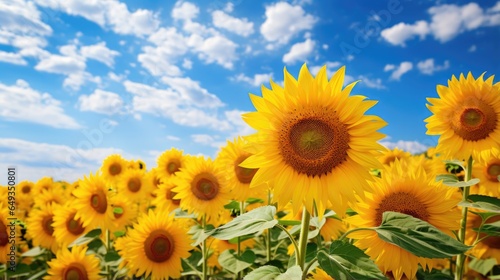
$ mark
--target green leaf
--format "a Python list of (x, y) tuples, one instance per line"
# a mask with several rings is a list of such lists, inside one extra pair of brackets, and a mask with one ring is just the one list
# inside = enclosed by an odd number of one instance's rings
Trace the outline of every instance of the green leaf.
[(285, 226), (289, 226), (300, 225), (301, 223), (301, 221), (295, 220), (278, 220), (278, 223), (281, 225)]
[(45, 249), (37, 246), (25, 252), (20, 256), (25, 257), (35, 257), (45, 253), (46, 251)]
[(209, 236), (210, 235), (218, 239), (224, 240), (228, 240), (240, 236), (256, 233), (260, 231), (274, 227), (278, 222), (274, 217), (276, 213), (276, 208), (273, 206), (263, 206), (246, 213), (235, 218), (233, 220), (226, 224), (209, 232)]
[(478, 272), (483, 275), (487, 275), (493, 268), (497, 263), (496, 259), (492, 258), (486, 259), (473, 258), (469, 263), (469, 268), (470, 268)]
[[(182, 269), (184, 272), (191, 271), (198, 273), (200, 272), (201, 268), (198, 264), (202, 258), (202, 254), (200, 251), (196, 251), (196, 249), (194, 252), (193, 250), (188, 259), (182, 259)], [(192, 269), (194, 268), (195, 270)]]
[(500, 221), (496, 221), (496, 222), (484, 224), (482, 228), (481, 229), (481, 233), (484, 233), (491, 236), (500, 236)]
[(475, 178), (468, 181), (451, 182), (443, 182), (444, 185), (451, 187), (469, 187), (477, 184), (481, 181), (479, 179)]
[(102, 230), (100, 229), (95, 229), (89, 232), (85, 235), (83, 236), (86, 237), (92, 238), (100, 236), (102, 234)]
[(126, 233), (126, 231), (116, 231), (112, 233), (114, 234), (114, 236), (118, 238), (119, 237), (121, 237), (125, 235)]
[(290, 267), (285, 273), (281, 274), (274, 279), (279, 280), (284, 280), (297, 279), (301, 279), (302, 277), (302, 272), (301, 268), (297, 265)]
[(107, 253), (104, 257), (105, 262), (111, 262), (119, 260), (121, 258), (119, 254), (117, 252), (111, 251)]
[(500, 213), (488, 212), (481, 212), (469, 211), (481, 217), (483, 221), (485, 221), (490, 218), (494, 216), (496, 216), (500, 215)]
[(396, 212), (387, 211), (383, 213), (383, 219), (381, 225), (374, 229), (382, 240), (400, 247), (419, 257), (432, 258), (448, 258), (466, 252), (470, 247), (463, 244), (426, 222), (408, 215)]
[(248, 249), (239, 256), (237, 256), (236, 252), (232, 249), (226, 250), (219, 255), (218, 260), (221, 266), (225, 269), (235, 274), (249, 267), (255, 262), (256, 256), (253, 251)]
[(19, 263), (15, 265), (15, 270), (13, 271), (8, 268), (7, 271), (7, 276), (9, 276), (8, 280), (9, 279), (11, 279), (14, 277), (26, 276), (32, 274), (33, 272), (29, 266), (29, 265), (23, 263)]
[(100, 236), (102, 232), (102, 230), (100, 229), (95, 229), (93, 230), (82, 236), (81, 236), (68, 245), (68, 247), (73, 247), (73, 246), (86, 244), (94, 240), (95, 238)]
[(122, 207), (114, 207), (113, 209), (113, 213), (116, 214), (123, 214), (123, 212), (124, 212)]
[(500, 199), (495, 197), (480, 195), (469, 195), (467, 199), (469, 201), (465, 202), (460, 202), (458, 205), (460, 206), (472, 208), (485, 210), (490, 212), (499, 213), (500, 213)]
[(260, 203), (264, 203), (264, 200), (259, 198), (249, 198), (245, 201), (249, 204)]
[(445, 160), (443, 161), (447, 167), (452, 166), (458, 166), (462, 168), (464, 171), (465, 169), (464, 163), (463, 161), (455, 160)]
[(209, 237), (209, 234), (206, 232), (214, 229), (214, 226), (210, 224), (206, 225), (206, 229), (202, 229), (204, 228), (198, 224), (193, 225), (188, 232), (192, 237), (191, 238), (196, 241), (192, 242), (192, 246), (196, 246), (202, 243), (205, 239)]
[(373, 279), (386, 279), (375, 263), (360, 249), (349, 243), (338, 240), (336, 240), (331, 243), (329, 255), (325, 250), (320, 251), (317, 256), (319, 265), (326, 273), (335, 279), (342, 280)]
[(35, 274), (31, 275), (27, 280), (37, 280), (42, 279), (42, 275), (43, 276), (47, 273), (47, 269), (45, 269), (40, 271)]
[(234, 201), (234, 200), (229, 203), (225, 205), (224, 206), (225, 209), (234, 210), (238, 210), (239, 212), (240, 208), (240, 203), (238, 201)]
[(436, 183), (437, 182), (442, 180), (444, 184), (449, 183), (454, 183), (459, 181), (459, 179), (456, 175), (452, 174), (439, 174), (441, 175), (437, 175), (435, 181), (436, 179)]
[(417, 280), (454, 280), (454, 277), (452, 276), (448, 273), (443, 273), (443, 272), (436, 269), (434, 269), (431, 271), (424, 271), (420, 268), (417, 272), (416, 276)]
[(275, 266), (265, 265), (254, 270), (248, 274), (244, 277), (244, 280), (274, 280), (281, 273), (279, 269)]

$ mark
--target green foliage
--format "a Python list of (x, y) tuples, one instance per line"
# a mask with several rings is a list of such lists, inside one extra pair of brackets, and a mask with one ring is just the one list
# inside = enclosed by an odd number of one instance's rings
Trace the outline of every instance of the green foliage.
[(461, 205), (460, 206), (483, 210), (496, 213), (500, 213), (500, 199), (495, 197), (488, 196), (482, 195), (469, 195), (467, 199), (467, 202), (462, 202), (457, 205)]
[(252, 250), (248, 249), (238, 256), (234, 250), (230, 249), (231, 250), (226, 250), (219, 255), (218, 260), (221, 266), (225, 269), (235, 274), (251, 266), (254, 262), (256, 258), (255, 254)]
[(484, 259), (472, 258), (472, 259), (469, 263), (469, 268), (473, 270), (478, 272), (483, 275), (487, 275), (493, 268), (497, 263), (495, 258)]
[(444, 185), (451, 187), (469, 187), (477, 184), (481, 181), (479, 179), (475, 178), (465, 182), (466, 181), (460, 181), (458, 177), (456, 175), (452, 174), (444, 174), (436, 176), (436, 181), (440, 181), (442, 180)]
[(275, 266), (265, 265), (254, 270), (244, 277), (244, 280), (271, 280), (276, 279), (277, 276), (281, 274), (280, 270), (276, 267)]

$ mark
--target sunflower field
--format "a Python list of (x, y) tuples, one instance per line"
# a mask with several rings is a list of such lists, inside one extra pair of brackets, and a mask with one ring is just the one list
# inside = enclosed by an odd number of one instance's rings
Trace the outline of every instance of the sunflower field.
[(91, 170), (75, 182), (57, 181), (57, 178), (44, 177), (35, 182), (25, 181), (0, 187), (0, 275), (5, 279), (85, 280), (104, 279), (252, 279), (500, 279), (500, 82), (494, 83), (494, 77), (474, 76), (470, 73), (451, 77), (447, 85), (437, 85), (438, 98), (427, 98), (430, 117), (425, 119), (427, 134), (439, 136), (438, 144), (422, 154), (414, 155), (399, 149), (388, 150), (378, 142), (385, 137), (379, 130), (388, 124), (379, 117), (365, 113), (378, 102), (352, 94), (356, 82), (344, 86), (345, 68), (340, 68), (329, 80), (325, 66), (313, 77), (305, 64), (296, 78), (284, 69), (284, 87), (271, 81), (271, 88), (262, 87), (262, 95), (249, 95), (256, 111), (241, 115), (245, 122), (255, 130), (256, 134), (239, 136), (226, 144), (214, 159), (186, 154), (175, 147), (163, 152), (154, 166), (147, 166), (139, 159), (126, 159), (118, 154), (108, 155), (99, 170)]

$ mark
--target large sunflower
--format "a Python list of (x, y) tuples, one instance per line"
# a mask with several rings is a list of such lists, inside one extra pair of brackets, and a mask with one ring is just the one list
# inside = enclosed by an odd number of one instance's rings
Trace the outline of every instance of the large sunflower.
[(75, 279), (98, 280), (102, 277), (98, 275), (100, 271), (99, 260), (94, 254), (86, 255), (87, 248), (84, 244), (83, 246), (76, 246), (72, 247), (71, 252), (66, 248), (62, 248), (57, 254), (57, 258), (48, 262), (49, 266), (48, 275), (43, 278), (45, 280), (71, 280)]
[(187, 233), (187, 229), (180, 224), (173, 220), (173, 217), (164, 212), (153, 212), (151, 209), (148, 214), (141, 216), (132, 229), (128, 231), (126, 238), (127, 242), (117, 241), (115, 247), (119, 252), (127, 266), (129, 273), (138, 276), (151, 277), (152, 280), (159, 279), (180, 278), (182, 269), (181, 259), (189, 257), (189, 251), (193, 248), (190, 244), (192, 241)]
[(56, 204), (49, 204), (39, 207), (35, 208), (30, 211), (29, 216), (26, 221), (27, 233), (27, 237), (32, 240), (33, 246), (40, 246), (51, 250), (55, 253), (59, 247), (54, 234), (54, 229), (53, 225), (54, 219), (54, 211), (60, 206)]
[(118, 193), (124, 194), (126, 196), (132, 201), (139, 202), (150, 195), (151, 186), (146, 174), (143, 170), (137, 169), (127, 169), (123, 174), (117, 184)]
[(120, 179), (123, 174), (126, 170), (129, 164), (120, 154), (114, 154), (109, 156), (104, 160), (100, 170), (104, 179), (105, 179), (114, 186)]
[(74, 200), (74, 206), (77, 210), (76, 219), (80, 219), (83, 223), (84, 227), (92, 229), (99, 227), (106, 229), (113, 216), (113, 209), (109, 204), (109, 191), (107, 185), (107, 181), (100, 176), (96, 176), (91, 173), (89, 177), (85, 176), (83, 180), (81, 180), (78, 188), (73, 193), (76, 198)]
[(224, 169), (220, 169), (211, 159), (206, 159), (202, 157), (192, 157), (186, 167), (176, 174), (179, 179), (176, 186), (170, 190), (178, 194), (172, 199), (180, 199), (180, 206), (190, 212), (195, 213), (201, 216), (206, 213), (207, 221), (216, 222), (219, 212), (224, 211), (224, 205), (230, 201), (230, 189), (225, 180)]
[(159, 157), (157, 161), (157, 174), (164, 179), (168, 179), (179, 171), (185, 165), (186, 155), (183, 155), (183, 151), (173, 148), (162, 153)]
[(249, 139), (257, 148), (257, 152), (239, 165), (246, 168), (259, 168), (250, 185), (255, 186), (268, 182), (274, 189), (273, 199), (283, 206), (292, 200), (295, 213), (303, 204), (311, 214), (315, 199), (319, 213), (323, 213), (329, 199), (337, 213), (344, 213), (348, 201), (355, 201), (355, 193), (362, 195), (368, 187), (366, 183), (371, 177), (368, 170), (380, 166), (374, 152), (384, 149), (377, 141), (384, 137), (377, 130), (385, 126), (385, 122), (380, 117), (364, 115), (367, 110), (376, 104), (376, 101), (366, 101), (364, 96), (350, 96), (351, 91), (356, 83), (351, 83), (343, 89), (345, 67), (340, 68), (328, 82), (325, 66), (321, 69), (316, 77), (312, 77), (307, 67), (303, 64), (297, 81), (285, 69), (284, 88), (271, 81), (272, 90), (262, 87), (262, 97), (249, 95), (257, 111), (244, 114), (243, 119), (258, 132)]
[(227, 145), (221, 149), (217, 157), (217, 161), (221, 168), (227, 170), (226, 174), (228, 181), (228, 183), (232, 191), (232, 198), (238, 201), (244, 201), (249, 198), (262, 198), (266, 197), (267, 189), (262, 187), (250, 188), (251, 181), (258, 169), (250, 169), (239, 166), (239, 164), (252, 155), (243, 149), (245, 142), (241, 137), (237, 137), (233, 142), (227, 141)]
[(53, 220), (54, 236), (56, 240), (62, 247), (66, 247), (79, 237), (90, 231), (83, 226), (83, 222), (79, 219), (75, 218), (77, 211), (73, 206), (71, 202), (68, 202), (64, 207), (60, 207), (55, 211)]
[(473, 172), (474, 176), (480, 179), (479, 188), (479, 193), (482, 194), (496, 197), (500, 197), (500, 183), (497, 176), (500, 176), (500, 151), (495, 149), (494, 149), (490, 156), (485, 157), (484, 161), (481, 161), (473, 165)]
[(489, 156), (492, 147), (500, 147), (500, 83), (493, 84), (494, 75), (485, 80), (483, 78), (484, 74), (475, 80), (470, 72), (466, 79), (462, 73), (458, 81), (454, 75), (448, 82), (448, 87), (441, 85), (436, 86), (440, 98), (428, 98), (428, 109), (434, 114), (426, 119), (427, 135), (440, 135), (436, 149), (447, 159), (455, 158), (461, 160), (467, 160), (471, 155), (476, 159)]
[[(451, 234), (451, 230), (459, 229), (460, 214), (456, 206), (461, 199), (453, 195), (454, 189), (443, 186), (441, 181), (437, 182), (433, 178), (426, 175), (422, 168), (409, 169), (407, 165), (397, 159), (391, 167), (386, 167), (382, 172), (383, 176), (372, 183), (373, 193), (366, 195), (364, 200), (354, 205), (353, 209), (359, 214), (345, 219), (354, 227), (376, 227), (381, 224), (383, 212), (390, 211), (403, 213), (425, 221), (445, 232)], [(381, 240), (374, 231), (357, 231), (348, 236), (359, 240), (354, 243), (359, 248), (366, 249), (366, 253), (372, 258), (384, 273), (392, 271), (395, 279), (400, 279), (405, 276), (409, 279), (413, 279), (417, 271), (419, 263), (423, 268), (432, 268), (435, 263), (435, 260), (418, 257), (399, 247)]]

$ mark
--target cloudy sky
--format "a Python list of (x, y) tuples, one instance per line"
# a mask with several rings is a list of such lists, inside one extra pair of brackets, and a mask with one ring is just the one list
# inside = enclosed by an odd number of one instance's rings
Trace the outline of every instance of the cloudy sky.
[[(188, 153), (214, 156), (220, 146), (237, 135), (246, 135), (253, 132), (241, 119), (240, 113), (254, 110), (247, 93), (260, 94), (260, 85), (269, 85), (269, 78), (282, 83), (284, 66), (296, 77), (303, 62), (315, 73), (325, 63), (331, 73), (346, 64), (347, 82), (361, 80), (352, 92), (380, 102), (368, 113), (380, 115), (389, 125), (381, 131), (388, 136), (382, 143), (391, 148), (396, 146), (416, 153), (436, 144), (436, 138), (427, 136), (423, 120), (431, 114), (425, 107), (426, 97), (436, 97), (436, 84), (445, 84), (451, 76), (470, 71), (476, 76), (486, 71), (487, 76), (500, 73), (500, 1), (396, 1), (330, 1), (326, 0), (278, 1), (223, 0), (207, 1), (160, 1), (118, 0), (96, 1), (64, 0), (2, 0), (0, 6), (0, 167), (6, 173), (7, 166), (17, 166), (19, 179), (37, 180), (44, 175), (71, 181), (96, 170), (107, 155), (118, 152), (128, 159), (142, 159), (151, 167), (160, 153), (174, 146)], [(0, 176), (0, 184), (6, 184), (6, 176)]]

